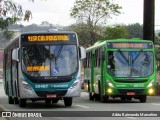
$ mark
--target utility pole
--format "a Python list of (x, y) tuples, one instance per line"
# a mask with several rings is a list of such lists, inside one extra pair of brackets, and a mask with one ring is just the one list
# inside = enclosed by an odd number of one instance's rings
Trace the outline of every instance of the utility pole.
[(144, 0), (144, 4), (143, 19), (143, 39), (146, 40), (152, 40), (154, 43), (154, 27), (155, 13), (155, 0)]

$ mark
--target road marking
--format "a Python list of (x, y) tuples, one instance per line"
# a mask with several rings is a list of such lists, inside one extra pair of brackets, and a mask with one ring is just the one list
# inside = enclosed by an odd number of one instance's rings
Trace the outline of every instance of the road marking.
[[(82, 105), (73, 105), (75, 106), (87, 109), (89, 109), (89, 107)], [(59, 103), (64, 103), (61, 101), (59, 101)]]
[(75, 105), (75, 106), (88, 109), (89, 107), (81, 105)]
[(9, 111), (9, 109), (8, 109), (2, 105), (0, 105), (0, 108), (4, 111)]
[(152, 105), (160, 105), (160, 103), (152, 103)]
[(160, 98), (160, 96), (146, 96), (149, 98)]
[(131, 119), (135, 119), (137, 118), (131, 117), (126, 117)]

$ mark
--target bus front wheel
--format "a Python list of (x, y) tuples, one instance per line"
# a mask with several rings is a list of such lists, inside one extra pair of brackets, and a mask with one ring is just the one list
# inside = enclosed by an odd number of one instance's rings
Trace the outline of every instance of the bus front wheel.
[(89, 96), (89, 100), (94, 100), (94, 96), (90, 91)]
[(147, 99), (147, 96), (145, 95), (143, 95), (139, 97), (139, 99), (141, 103), (145, 103)]
[(56, 103), (60, 100), (57, 99), (54, 99), (53, 98), (52, 103)]
[(51, 102), (51, 100), (47, 99), (45, 101), (46, 104), (50, 104)]
[(108, 101), (109, 97), (108, 95), (101, 95), (101, 102), (106, 103)]
[(62, 98), (64, 99), (64, 103), (66, 107), (73, 105), (72, 104), (72, 97), (67, 97), (69, 98)]
[(19, 102), (18, 98), (14, 98), (15, 104), (19, 104)]
[(19, 106), (21, 107), (25, 107), (26, 105), (26, 99), (19, 99)]
[(10, 104), (14, 104), (14, 99), (10, 96), (8, 96), (8, 103)]

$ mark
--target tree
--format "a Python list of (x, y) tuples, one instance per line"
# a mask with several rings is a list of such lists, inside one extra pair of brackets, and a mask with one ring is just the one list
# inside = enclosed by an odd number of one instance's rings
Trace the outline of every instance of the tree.
[(8, 31), (7, 27), (12, 24), (14, 24), (18, 21), (22, 19), (23, 16), (24, 18), (24, 20), (29, 21), (29, 20), (31, 16), (31, 11), (28, 10), (24, 11), (22, 10), (22, 6), (16, 3), (15, 3), (11, 0), (0, 0), (0, 29), (4, 31), (5, 34), (3, 34), (9, 37), (8, 35), (13, 35), (7, 32)]
[(13, 24), (17, 21), (22, 19), (23, 16), (24, 18), (24, 20), (29, 21), (29, 19), (31, 16), (31, 11), (27, 10), (23, 11), (22, 8), (22, 6), (16, 3), (15, 3), (11, 0), (0, 0), (0, 22), (3, 23), (3, 24), (4, 25), (0, 24), (1, 29), (5, 29), (9, 24)]
[(131, 24), (127, 26), (128, 31), (129, 35), (129, 38), (139, 38), (143, 39), (143, 26), (138, 23), (134, 23), (136, 24)]
[[(66, 30), (75, 31), (77, 33), (80, 45), (87, 46), (91, 45), (91, 40), (92, 40), (89, 32), (91, 32), (87, 29), (88, 27), (88, 25), (84, 23), (76, 23), (78, 24), (73, 24), (69, 26), (66, 28), (65, 27)], [(97, 38), (98, 39), (104, 38), (102, 37), (103, 33), (102, 35), (103, 32), (102, 32), (104, 28), (103, 27), (99, 27), (98, 25), (97, 29), (101, 30), (96, 32), (98, 33), (95, 33), (95, 34)]]
[(73, 25), (69, 26), (69, 30), (75, 31), (77, 33), (80, 45), (86, 45), (90, 44), (90, 38), (88, 30), (85, 28), (87, 28), (87, 24), (81, 23), (77, 24), (71, 24)]
[(91, 44), (96, 41), (97, 37), (96, 34), (99, 29), (97, 29), (97, 25), (98, 26), (105, 24), (107, 19), (111, 18), (112, 15), (119, 15), (122, 8), (117, 4), (115, 4), (111, 2), (108, 0), (76, 0), (70, 14), (72, 17), (76, 18), (83, 23), (87, 24), (87, 28), (91, 37)]
[(128, 32), (125, 25), (117, 25), (113, 26), (110, 26), (106, 27), (106, 29), (103, 36), (105, 40), (106, 39), (111, 39), (124, 38), (128, 38)]

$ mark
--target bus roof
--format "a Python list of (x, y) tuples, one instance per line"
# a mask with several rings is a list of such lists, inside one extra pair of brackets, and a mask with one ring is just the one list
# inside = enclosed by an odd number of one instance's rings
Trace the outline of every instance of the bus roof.
[(93, 46), (87, 48), (86, 51), (91, 51), (93, 49), (98, 48), (105, 45), (109, 42), (149, 42), (153, 44), (154, 43), (150, 40), (143, 40), (139, 38), (126, 39), (124, 38), (117, 38), (119, 39), (105, 40), (100, 40), (96, 42)]
[(75, 33), (76, 35), (76, 32), (72, 31), (35, 31), (37, 32), (34, 31), (32, 32), (24, 32), (19, 35), (34, 34), (32, 35), (37, 34), (64, 34)]
[(76, 34), (76, 32), (72, 31), (51, 31), (53, 32), (47, 31), (32, 31), (34, 32), (30, 31), (32, 32), (23, 32), (18, 35), (14, 38), (10, 40), (10, 41), (6, 46), (4, 49), (5, 50), (7, 48), (18, 39), (19, 39), (20, 36), (30, 34), (30, 35), (39, 34), (47, 34), (45, 35), (50, 34), (67, 34), (71, 33)]

